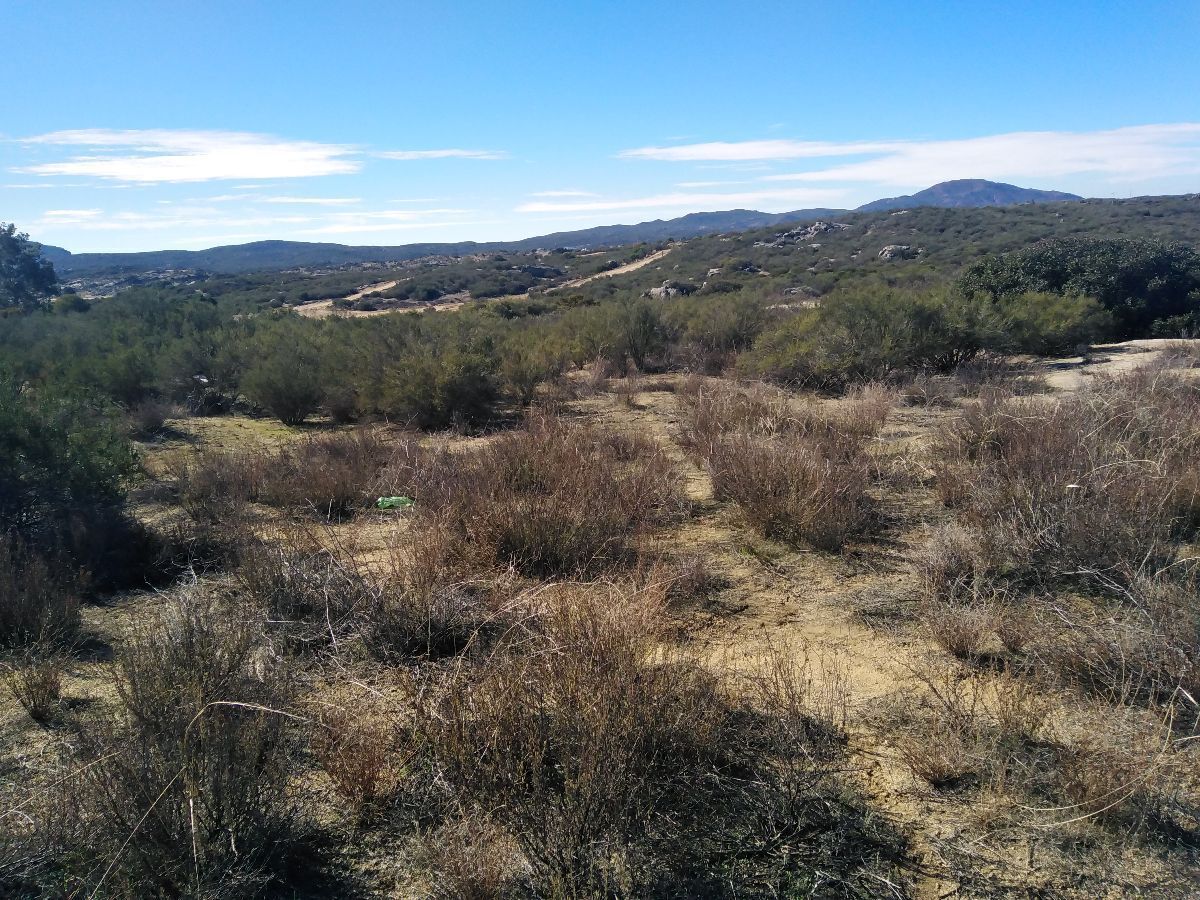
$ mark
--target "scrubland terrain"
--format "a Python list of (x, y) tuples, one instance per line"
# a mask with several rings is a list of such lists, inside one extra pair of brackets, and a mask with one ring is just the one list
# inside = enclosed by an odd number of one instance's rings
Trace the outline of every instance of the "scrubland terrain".
[[(914, 209), (652, 247), (427, 258), (396, 268), (260, 273), (136, 287), (105, 299), (50, 293), (55, 274), (11, 234), (37, 277), (0, 316), (0, 895), (23, 897), (706, 898), (1195, 897), (1200, 883), (1200, 578), (1195, 559), (1200, 516), (1200, 253), (1161, 234), (1196, 235), (1196, 197), (981, 210)], [(367, 317), (298, 315), (306, 304), (348, 297), (402, 308)]]
[[(1200, 399), (1190, 342), (1146, 351), (1143, 367), (1105, 375), (1106, 358), (1079, 364), (1087, 377), (1058, 391), (1039, 381), (1044, 364), (978, 366), (901, 386), (865, 385), (838, 399), (701, 375), (610, 377), (595, 367), (547, 387), (520, 423), (482, 437), (426, 436), (388, 426), (287, 428), (252, 419), (177, 418), (141, 448), (148, 475), (132, 498), (136, 517), (171, 535), (189, 562), (186, 576), (155, 591), (131, 590), (75, 613), (49, 573), (36, 590), (76, 635), (71, 654), (39, 653), (11, 666), (1, 714), (5, 832), (0, 871), (10, 892), (215, 896), (266, 889), (304, 896), (1192, 896), (1197, 883), (1197, 607), (1191, 544), (1198, 523)], [(416, 498), (411, 511), (375, 511), (372, 500), (397, 493)]]

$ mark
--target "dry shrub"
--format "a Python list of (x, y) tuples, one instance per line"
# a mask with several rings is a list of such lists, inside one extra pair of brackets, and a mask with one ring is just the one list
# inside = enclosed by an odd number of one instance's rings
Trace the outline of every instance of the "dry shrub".
[(262, 501), (271, 505), (294, 509), (306, 509), (325, 519), (338, 520), (372, 504), (376, 498), (373, 489), (381, 471), (389, 464), (394, 453), (409, 453), (408, 443), (400, 442), (400, 447), (393, 447), (379, 428), (365, 428), (314, 437), (282, 447), (270, 460), (261, 494)]
[(1191, 710), (1193, 718), (1200, 710), (1200, 613), (1200, 596), (1194, 583), (1158, 578), (1137, 578), (1113, 600), (1093, 608), (1054, 607), (1047, 619), (1050, 626), (1030, 650), (1053, 677), (1122, 704), (1134, 702), (1164, 703)]
[(951, 376), (918, 373), (901, 388), (901, 395), (904, 403), (911, 406), (919, 406), (927, 408), (956, 406), (963, 395), (963, 384)]
[(670, 600), (677, 602), (695, 601), (709, 597), (726, 586), (727, 581), (720, 573), (714, 570), (712, 560), (705, 555), (697, 553), (685, 556), (675, 561), (667, 573), (668, 582), (667, 595)]
[(66, 560), (43, 556), (29, 548), (17, 537), (0, 535), (0, 648), (15, 648), (39, 645), (64, 645), (73, 642), (79, 630), (79, 580)]
[(288, 756), (285, 729), (289, 691), (283, 673), (258, 651), (262, 621), (208, 591), (191, 587), (155, 622), (136, 625), (119, 654), (113, 672), (122, 712), (113, 718), (89, 723), (82, 735), (85, 766), (81, 766), (75, 810), (89, 855), (74, 862), (79, 888), (119, 896), (242, 896), (260, 892), (277, 877), (296, 841), (295, 818), (287, 793)]
[(9, 668), (4, 677), (4, 682), (13, 696), (35, 722), (45, 724), (54, 720), (60, 712), (63, 665), (62, 659), (57, 656), (31, 653)]
[(629, 409), (636, 408), (636, 397), (642, 390), (641, 384), (642, 380), (640, 375), (634, 371), (628, 375), (610, 382), (610, 388), (620, 404)]
[(240, 451), (208, 450), (191, 457), (178, 455), (168, 463), (168, 470), (175, 478), (180, 504), (194, 520), (219, 523), (229, 518), (240, 503), (258, 502), (297, 511), (306, 511), (326, 520), (340, 520), (374, 504), (384, 472), (399, 473), (419, 451), (412, 438), (390, 439), (381, 428), (363, 427), (354, 430), (306, 438), (275, 450), (257, 449)]
[(930, 602), (924, 606), (922, 617), (926, 627), (938, 645), (960, 659), (978, 659), (986, 655), (996, 631), (999, 618), (994, 609), (985, 602)]
[[(527, 593), (522, 627), (483, 661), (457, 664), (444, 681), (427, 687), (419, 721), (436, 769), (452, 790), (469, 821), (487, 821), (500, 831), (486, 842), (493, 847), (511, 840), (521, 859), (506, 871), (524, 874), (528, 891), (538, 896), (753, 896), (781, 885), (795, 889), (824, 864), (839, 868), (848, 885), (862, 869), (864, 843), (852, 849), (838, 842), (862, 838), (852, 807), (829, 798), (827, 724), (839, 714), (834, 703), (815, 702), (806, 664), (773, 662), (741, 700), (723, 690), (710, 672), (661, 648), (665, 625), (661, 595), (560, 585)], [(722, 847), (738, 847), (732, 857)]]
[(914, 555), (913, 563), (924, 597), (930, 602), (941, 603), (953, 601), (977, 592), (983, 575), (984, 553), (977, 534), (955, 522), (949, 522), (929, 530), (926, 539)]
[(1031, 374), (1029, 366), (996, 354), (984, 353), (958, 365), (953, 372), (953, 379), (957, 383), (960, 394), (965, 396), (998, 395), (1028, 395), (1046, 391), (1046, 385), (1040, 377)]
[(152, 438), (160, 434), (165, 427), (167, 419), (173, 414), (174, 410), (171, 405), (163, 401), (151, 398), (143, 400), (131, 407), (128, 416), (131, 430), (135, 436), (146, 438)]
[(417, 476), (414, 490), (419, 512), (414, 527), (444, 529), (459, 556), (486, 567), (513, 568), (528, 576), (568, 576), (598, 571), (626, 561), (630, 537), (649, 527), (676, 517), (686, 509), (679, 470), (651, 440), (535, 416), (522, 429), (503, 435), (480, 450), (435, 460)]
[(1008, 672), (992, 679), (964, 673), (952, 664), (933, 663), (913, 673), (920, 686), (898, 693), (889, 712), (888, 736), (910, 771), (936, 788), (954, 788), (987, 780), (1004, 783), (1010, 778), (1014, 765), (1046, 726), (1052, 704), (1036, 683)]
[(529, 876), (519, 864), (519, 851), (504, 832), (483, 820), (468, 818), (451, 822), (425, 837), (421, 845), (423, 863), (433, 876), (434, 886), (432, 897), (442, 900), (493, 900), (519, 893), (519, 884)]
[(460, 557), (456, 540), (443, 524), (433, 520), (405, 533), (393, 544), (389, 561), (390, 569), (379, 590), (363, 608), (362, 636), (371, 655), (388, 664), (400, 663), (424, 657), (435, 658), (461, 653), (475, 640), (488, 637), (506, 620), (504, 580), (483, 579), (471, 574)]
[(205, 450), (193, 456), (178, 454), (168, 460), (167, 471), (175, 480), (178, 502), (193, 521), (206, 523), (221, 524), (236, 516), (237, 508), (244, 503), (257, 500), (269, 468), (269, 455), (261, 450), (232, 451), (222, 450)]
[(1180, 486), (1197, 485), (1199, 461), (1192, 449), (1200, 436), (1200, 394), (1163, 375), (1138, 374), (1100, 384), (1074, 396), (1050, 402), (988, 399), (965, 409), (962, 416), (939, 437), (938, 489), (944, 501), (956, 509), (959, 520), (980, 533), (989, 550), (988, 568), (1040, 579), (1101, 573), (1129, 573), (1168, 562), (1174, 552), (1169, 542), (1197, 520), (1198, 493)]
[(1190, 369), (1200, 367), (1200, 340), (1178, 340), (1170, 341), (1163, 345), (1160, 356), (1157, 362), (1160, 367), (1165, 368)]
[(738, 435), (722, 438), (713, 448), (708, 460), (717, 497), (735, 500), (751, 523), (766, 536), (823, 550), (838, 550), (849, 537), (864, 531), (870, 520), (870, 508), (866, 491), (871, 481), (868, 457), (860, 453), (848, 458), (822, 441), (799, 438), (756, 438)]
[(243, 547), (235, 577), (243, 596), (265, 612), (271, 633), (280, 635), (288, 648), (301, 650), (334, 647), (354, 631), (363, 612), (377, 595), (377, 588), (355, 563), (353, 555), (335, 553), (321, 546), (312, 536), (298, 530), (282, 534), (276, 542), (256, 541)]
[(380, 713), (334, 709), (324, 714), (313, 734), (311, 745), (314, 755), (339, 794), (363, 812), (369, 812), (377, 808), (397, 790), (407, 765), (415, 755), (414, 750), (401, 748), (396, 724)]
[(735, 500), (753, 525), (769, 537), (836, 551), (849, 537), (864, 530), (871, 520), (867, 490), (871, 480), (872, 465), (864, 444), (879, 431), (894, 401), (894, 394), (875, 385), (860, 389), (832, 409), (813, 404), (795, 408), (784, 394), (761, 386), (742, 391), (720, 386), (681, 393), (681, 441), (687, 449), (706, 461), (718, 497)]

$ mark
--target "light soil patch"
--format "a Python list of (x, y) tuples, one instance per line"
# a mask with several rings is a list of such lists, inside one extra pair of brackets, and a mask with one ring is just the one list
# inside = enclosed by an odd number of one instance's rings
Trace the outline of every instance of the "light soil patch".
[(1096, 345), (1088, 355), (1063, 359), (1038, 361), (1035, 365), (1035, 374), (1041, 375), (1052, 389), (1063, 392), (1078, 391), (1098, 376), (1117, 376), (1160, 361), (1164, 353), (1171, 345), (1185, 343), (1177, 339), (1142, 339), (1109, 344)]

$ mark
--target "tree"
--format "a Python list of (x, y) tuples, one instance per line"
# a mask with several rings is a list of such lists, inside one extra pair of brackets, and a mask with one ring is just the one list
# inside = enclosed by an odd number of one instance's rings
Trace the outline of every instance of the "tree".
[(27, 234), (17, 232), (13, 224), (0, 223), (0, 308), (18, 308), (28, 311), (44, 306), (58, 287), (57, 277), (52, 264), (42, 256), (40, 245), (30, 241)]
[(1184, 244), (1142, 239), (1065, 238), (1045, 241), (1014, 253), (986, 258), (967, 269), (959, 283), (967, 293), (981, 293), (997, 300), (1030, 292), (1093, 297), (1114, 316), (1117, 339), (1145, 337), (1156, 331), (1156, 323), (1170, 321), (1194, 328), (1200, 315), (1200, 253)]

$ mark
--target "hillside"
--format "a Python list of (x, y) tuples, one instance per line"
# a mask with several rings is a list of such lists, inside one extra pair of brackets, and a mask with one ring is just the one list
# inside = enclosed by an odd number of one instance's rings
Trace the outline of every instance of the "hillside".
[(175, 250), (122, 253), (72, 253), (62, 248), (46, 245), (42, 249), (60, 274), (71, 276), (187, 269), (226, 274), (316, 266), (401, 262), (431, 256), (457, 256), (482, 252), (519, 252), (538, 248), (571, 247), (603, 248), (653, 241), (686, 239), (711, 233), (736, 232), (779, 224), (812, 220), (841, 212), (829, 209), (815, 209), (773, 214), (749, 210), (692, 213), (672, 220), (657, 220), (630, 225), (602, 226), (583, 230), (556, 233), (507, 242), (420, 243), (395, 246), (364, 246), (272, 240), (217, 247), (198, 251)]
[(876, 200), (858, 207), (858, 211), (879, 211), (925, 207), (945, 207), (949, 208), (966, 207), (1003, 206), (1032, 203), (1049, 203), (1075, 201), (1084, 199), (1076, 195), (1057, 191), (1032, 189), (979, 179), (961, 179), (940, 183), (914, 194)]
[[(364, 246), (272, 240), (218, 247), (197, 251), (176, 250), (127, 253), (75, 253), (45, 244), (43, 250), (60, 274), (73, 277), (111, 273), (127, 274), (165, 270), (192, 270), (229, 274), (312, 266), (334, 266), (367, 263), (397, 263), (429, 256), (456, 256), (479, 252), (515, 252), (555, 247), (602, 248), (668, 240), (685, 240), (705, 235), (742, 232), (781, 224), (811, 221), (844, 214), (850, 211), (824, 208), (772, 213), (741, 209), (692, 213), (672, 219), (559, 232), (506, 242), (419, 243), (395, 246)], [(859, 208), (859, 212), (914, 207), (975, 207), (1079, 200), (1075, 195), (1029, 189), (981, 180), (960, 180), (938, 184), (911, 196), (878, 200)]]

